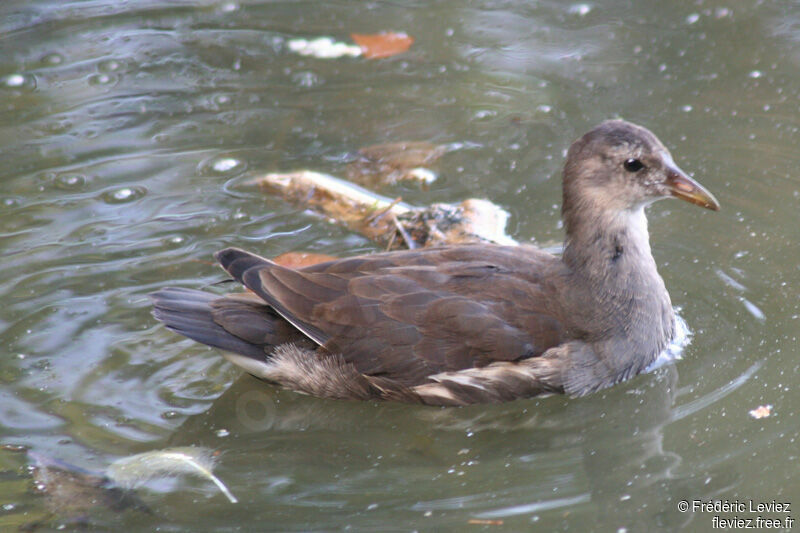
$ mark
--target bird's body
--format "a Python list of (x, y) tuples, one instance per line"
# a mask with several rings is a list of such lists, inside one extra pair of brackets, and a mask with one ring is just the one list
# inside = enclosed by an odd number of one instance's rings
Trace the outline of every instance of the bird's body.
[(223, 269), (252, 292), (221, 297), (189, 289), (164, 289), (153, 294), (156, 316), (170, 328), (196, 340), (223, 349), (227, 358), (256, 376), (301, 392), (330, 398), (387, 399), (441, 405), (507, 401), (547, 393), (587, 394), (638, 374), (654, 360), (674, 335), (675, 321), (669, 296), (651, 255), (644, 206), (669, 194), (716, 210), (717, 203), (709, 193), (674, 166), (667, 150), (648, 130), (622, 121), (607, 121), (574, 143), (569, 152), (565, 169), (563, 213), (567, 235), (563, 257), (557, 257), (531, 246), (463, 245), (375, 254), (331, 261), (295, 270), (238, 249), (227, 249), (215, 254)]

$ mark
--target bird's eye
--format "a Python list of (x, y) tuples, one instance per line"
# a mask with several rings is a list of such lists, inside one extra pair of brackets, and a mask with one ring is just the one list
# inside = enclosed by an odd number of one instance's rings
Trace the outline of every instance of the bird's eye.
[(626, 171), (631, 172), (637, 172), (645, 167), (639, 159), (631, 158), (625, 161), (623, 165)]

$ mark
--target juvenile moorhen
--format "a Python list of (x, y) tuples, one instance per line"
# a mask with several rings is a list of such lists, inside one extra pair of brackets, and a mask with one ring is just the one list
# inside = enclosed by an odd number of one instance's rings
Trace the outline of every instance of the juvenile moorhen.
[(563, 257), (557, 257), (531, 246), (464, 245), (373, 254), (330, 261), (294, 270), (233, 247), (214, 254), (223, 269), (252, 292), (222, 296), (184, 288), (166, 288), (151, 294), (155, 317), (173, 330), (195, 340), (224, 350), (225, 357), (255, 376), (296, 391), (327, 398), (387, 399), (436, 405), (455, 405), (508, 401), (552, 392), (581, 396), (629, 378), (643, 371), (667, 345), (675, 333), (675, 320), (669, 296), (652, 257), (644, 208), (655, 200), (672, 196), (715, 211), (720, 207), (713, 195), (679, 169), (662, 143), (648, 129), (620, 120), (609, 120), (571, 144), (564, 169), (562, 214), (566, 231)]

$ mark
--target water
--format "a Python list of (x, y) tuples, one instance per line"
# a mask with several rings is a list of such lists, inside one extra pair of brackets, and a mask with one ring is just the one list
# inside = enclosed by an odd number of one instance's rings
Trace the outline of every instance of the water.
[[(768, 518), (798, 517), (800, 498), (798, 358), (800, 250), (798, 150), (800, 67), (800, 6), (784, 2), (542, 2), (195, 2), (5, 1), (0, 6), (0, 296), (0, 440), (97, 471), (118, 457), (171, 446), (200, 445), (222, 451), (217, 472), (241, 502), (233, 506), (211, 484), (191, 477), (151, 483), (137, 492), (154, 514), (93, 509), (87, 519), (99, 529), (122, 523), (130, 530), (443, 530), (706, 531), (715, 513), (678, 510), (680, 500), (787, 501), (792, 513), (761, 513)], [(145, 293), (165, 285), (203, 288), (223, 277), (210, 261), (213, 251), (232, 244), (272, 256), (292, 249), (344, 255), (375, 250), (368, 241), (244, 185), (256, 174), (305, 168), (340, 175), (352, 150), (380, 142), (420, 140), (459, 146), (436, 163), (440, 178), (427, 189), (401, 183), (378, 192), (419, 204), (486, 196), (512, 212), (511, 235), (548, 246), (561, 240), (559, 168), (568, 143), (599, 121), (616, 115), (648, 126), (671, 148), (676, 161), (715, 194), (724, 208), (717, 214), (671, 200), (649, 208), (651, 240), (661, 273), (693, 336), (680, 361), (585, 399), (548, 398), (461, 409), (326, 401), (271, 389), (233, 368), (213, 351), (164, 330), (150, 315)], [(408, 53), (384, 60), (307, 58), (290, 53), (287, 40), (383, 31), (405, 31), (417, 39)], [(49, 516), (44, 497), (32, 493), (24, 455), (0, 450), (3, 529), (43, 519), (48, 527), (75, 524), (68, 511)], [(756, 420), (747, 413), (761, 405), (772, 405), (772, 416)]]

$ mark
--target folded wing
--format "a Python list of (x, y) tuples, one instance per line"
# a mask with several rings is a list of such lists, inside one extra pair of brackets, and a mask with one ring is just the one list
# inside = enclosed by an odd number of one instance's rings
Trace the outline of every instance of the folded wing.
[[(563, 332), (555, 310), (545, 308), (547, 288), (527, 273), (534, 272), (539, 276), (552, 264), (555, 269), (560, 263), (550, 255), (531, 248), (517, 247), (479, 247), (461, 246), (400, 253), (384, 253), (332, 261), (297, 270), (283, 267), (261, 257), (233, 248), (220, 251), (216, 256), (222, 266), (289, 323), (328, 352), (339, 354), (363, 374), (390, 378), (407, 385), (422, 383), (432, 374), (483, 366), (498, 361), (514, 361), (536, 356), (560, 342)], [(257, 341), (259, 326), (240, 325), (236, 334)], [(224, 328), (233, 333), (238, 320), (224, 320)]]

